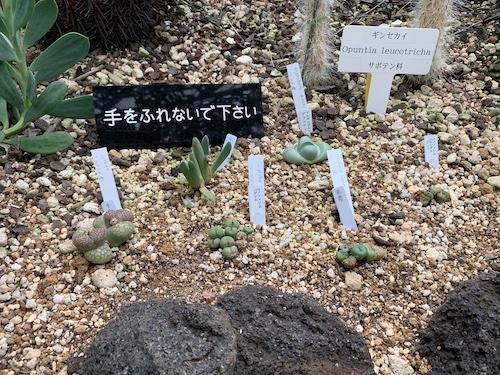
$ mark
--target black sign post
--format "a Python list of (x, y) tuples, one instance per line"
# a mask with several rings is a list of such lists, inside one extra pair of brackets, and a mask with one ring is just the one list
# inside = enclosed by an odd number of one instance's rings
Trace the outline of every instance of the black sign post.
[(94, 100), (97, 129), (101, 146), (117, 149), (130, 148), (150, 148), (168, 146), (183, 146), (190, 145), (193, 137), (208, 135), (212, 144), (222, 144), (228, 132), (239, 137), (262, 137), (264, 133), (261, 88), (260, 84), (209, 84), (205, 85), (160, 85), (138, 86), (103, 86), (94, 88)]

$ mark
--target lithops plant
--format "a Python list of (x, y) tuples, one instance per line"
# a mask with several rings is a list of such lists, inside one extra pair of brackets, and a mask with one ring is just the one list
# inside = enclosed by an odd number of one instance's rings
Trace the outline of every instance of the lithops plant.
[(202, 195), (210, 202), (214, 202), (215, 198), (214, 193), (205, 187), (224, 161), (229, 155), (231, 151), (231, 144), (227, 143), (222, 149), (211, 166), (209, 164), (210, 145), (208, 136), (204, 136), (201, 142), (195, 137), (192, 141), (192, 150), (187, 159), (183, 160), (180, 164), (180, 171), (184, 176), (191, 187), (199, 190)]
[(345, 268), (351, 269), (357, 266), (362, 262), (371, 262), (382, 259), (386, 255), (385, 250), (377, 247), (372, 246), (368, 244), (362, 243), (358, 243), (350, 246), (346, 245), (341, 245), (335, 256), (337, 262)]
[(315, 142), (308, 136), (303, 136), (295, 145), (284, 150), (283, 157), (286, 161), (290, 163), (299, 165), (304, 164), (312, 164), (317, 163), (323, 161), (327, 159), (327, 153), (331, 148), (328, 144), (320, 140)]
[(127, 210), (120, 209), (120, 210), (109, 211), (94, 220), (92, 227), (78, 229), (74, 234), (72, 240), (76, 248), (81, 251), (86, 259), (90, 262), (96, 264), (104, 264), (111, 260), (113, 256), (112, 247), (117, 247), (128, 241), (135, 232), (135, 228), (133, 222), (133, 216), (131, 212)]
[(433, 189), (425, 191), (420, 192), (419, 199), (423, 206), (427, 206), (431, 204), (434, 200), (438, 203), (445, 203), (451, 201), (451, 197), (449, 192), (443, 189), (437, 188), (438, 189)]
[(220, 250), (222, 256), (227, 259), (235, 258), (238, 254), (238, 247), (244, 246), (244, 239), (251, 235), (254, 229), (250, 226), (246, 226), (242, 227), (238, 220), (230, 219), (224, 223), (224, 227), (218, 225), (213, 227), (208, 230), (208, 245), (211, 250)]

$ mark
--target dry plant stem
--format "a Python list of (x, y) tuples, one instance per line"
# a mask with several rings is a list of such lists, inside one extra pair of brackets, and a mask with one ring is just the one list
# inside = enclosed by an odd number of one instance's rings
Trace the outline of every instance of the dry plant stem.
[(304, 83), (308, 88), (318, 87), (327, 81), (331, 72), (331, 66), (332, 50), (331, 46), (332, 34), (332, 30), (329, 24), (333, 0), (303, 0), (301, 12), (304, 18), (302, 26), (302, 33), (301, 40), (298, 47), (298, 59), (301, 64)]
[(428, 75), (427, 78), (435, 78), (442, 74), (448, 58), (448, 48), (451, 42), (452, 37), (450, 33), (447, 33), (446, 26), (453, 17), (453, 10), (454, 0), (419, 0), (416, 6), (416, 26), (423, 28), (434, 28), (439, 30), (439, 38), (437, 47), (432, 66)]

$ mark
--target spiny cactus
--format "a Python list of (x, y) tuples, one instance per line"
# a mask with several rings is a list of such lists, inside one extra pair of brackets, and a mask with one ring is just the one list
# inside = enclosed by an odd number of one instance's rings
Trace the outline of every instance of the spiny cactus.
[(330, 25), (330, 17), (335, 0), (301, 0), (300, 11), (303, 17), (301, 27), (301, 38), (298, 44), (298, 60), (301, 65), (304, 84), (310, 88), (315, 88), (327, 82), (332, 71), (332, 66), (331, 59), (333, 55), (332, 47), (333, 29)]
[(419, 199), (423, 206), (427, 206), (431, 204), (434, 199), (437, 203), (445, 203), (451, 201), (451, 197), (449, 192), (443, 189), (431, 189), (429, 190), (420, 192), (419, 197)]
[[(457, 0), (418, 0), (416, 7), (416, 15), (415, 26), (422, 28), (434, 28), (439, 30), (439, 39), (431, 70), (425, 79), (435, 78), (441, 74), (446, 64), (448, 57), (448, 53), (447, 51), (452, 41), (452, 35), (447, 31), (447, 26), (454, 17), (454, 4)], [(415, 79), (422, 79), (421, 76), (416, 76)]]
[(72, 240), (76, 248), (81, 251), (86, 259), (90, 262), (96, 264), (104, 264), (111, 260), (113, 256), (112, 247), (117, 247), (129, 240), (135, 231), (135, 228), (132, 222), (133, 216), (130, 211), (119, 209), (121, 210), (109, 211), (94, 220), (92, 227), (79, 229), (74, 233)]
[(350, 246), (344, 244), (340, 246), (340, 247), (336, 254), (336, 259), (339, 264), (346, 268), (351, 269), (357, 266), (361, 262), (365, 261), (370, 262), (382, 259), (386, 255), (385, 250), (380, 248), (374, 247), (368, 244), (354, 244)]
[(327, 158), (327, 153), (331, 148), (328, 144), (320, 140), (316, 141), (317, 142), (312, 141), (310, 137), (305, 136), (300, 139), (298, 143), (291, 147), (286, 149), (283, 153), (283, 157), (287, 162), (298, 165), (303, 164), (311, 164), (326, 160)]
[(211, 250), (220, 250), (223, 257), (227, 259), (232, 259), (238, 255), (238, 245), (241, 246), (243, 238), (249, 236), (253, 233), (253, 228), (249, 226), (240, 227), (242, 226), (236, 219), (230, 219), (225, 222), (224, 227), (220, 226), (214, 226), (208, 230), (208, 245)]
[(204, 136), (201, 142), (195, 137), (192, 141), (192, 150), (187, 159), (182, 161), (180, 164), (180, 171), (185, 177), (189, 185), (194, 189), (198, 189), (203, 196), (210, 202), (215, 202), (215, 194), (206, 188), (206, 185), (230, 153), (232, 147), (230, 143), (227, 143), (215, 159), (214, 163), (210, 167), (209, 162), (210, 146), (208, 137)]

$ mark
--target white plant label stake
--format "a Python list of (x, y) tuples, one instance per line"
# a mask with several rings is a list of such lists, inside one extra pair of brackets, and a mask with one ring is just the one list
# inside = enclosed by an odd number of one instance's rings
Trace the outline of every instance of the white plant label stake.
[(222, 147), (222, 148), (228, 143), (232, 144), (231, 145), (231, 151), (227, 157), (222, 163), (217, 170), (217, 171), (221, 171), (229, 162), (231, 158), (234, 151), (237, 140), (237, 138), (236, 136), (231, 134), (227, 134), (225, 140), (224, 144)]
[(311, 134), (313, 129), (312, 116), (312, 112), (308, 105), (303, 84), (300, 67), (298, 63), (294, 63), (287, 66), (287, 70), (288, 76), (293, 98), (298, 121), (299, 126), (303, 133), (307, 135)]
[(327, 154), (330, 171), (334, 187), (333, 192), (334, 199), (337, 207), (342, 224), (348, 229), (357, 230), (358, 228), (355, 220), (351, 194), (343, 157), (341, 149), (337, 149), (333, 150), (329, 150)]
[(439, 157), (438, 150), (439, 152), (438, 140), (438, 136), (434, 134), (424, 135), (424, 145), (425, 161), (428, 163), (430, 167), (434, 168), (438, 168), (439, 164)]
[(250, 155), (248, 161), (248, 174), (249, 181), (248, 190), (249, 200), (250, 220), (253, 224), (262, 225), (266, 225), (265, 195), (264, 159), (262, 155)]
[(342, 39), (338, 70), (342, 72), (370, 73), (367, 79), (367, 90), (366, 111), (371, 112), (385, 114), (390, 94), (392, 82), (395, 75), (400, 74), (424, 75), (428, 73), (431, 67), (440, 32), (436, 29), (418, 28), (403, 28), (349, 25), (344, 28)]
[(112, 167), (106, 147), (91, 150), (92, 159), (95, 167), (103, 199), (102, 208), (106, 211), (120, 209), (122, 208), (118, 193), (114, 176), (112, 171)]

